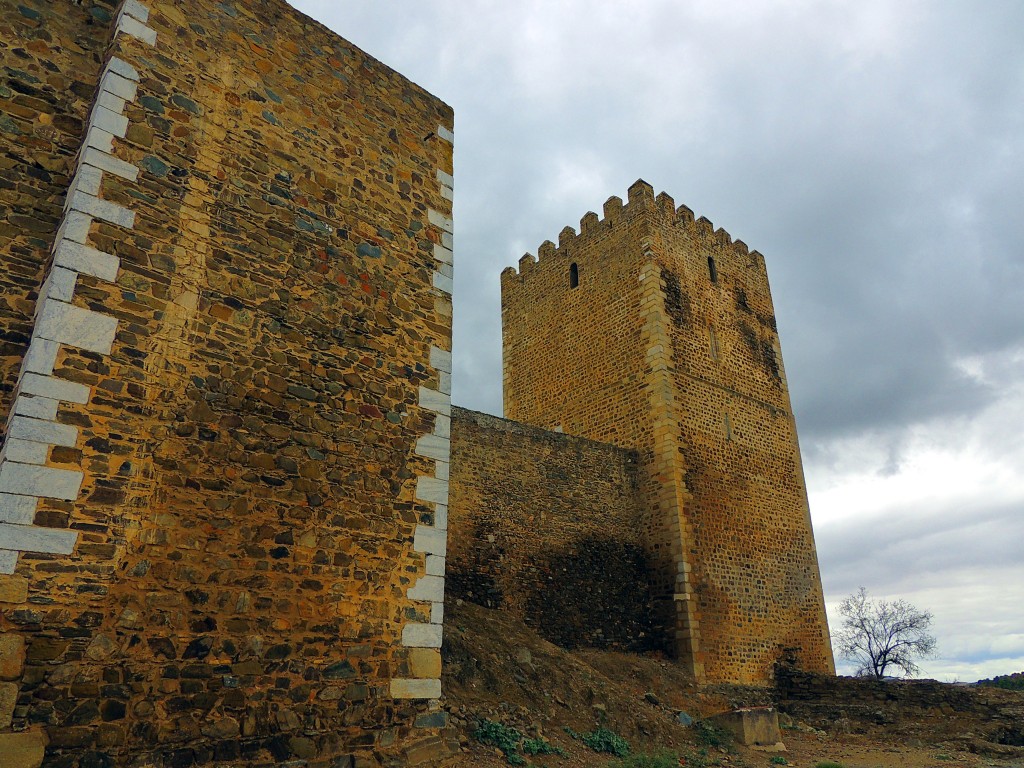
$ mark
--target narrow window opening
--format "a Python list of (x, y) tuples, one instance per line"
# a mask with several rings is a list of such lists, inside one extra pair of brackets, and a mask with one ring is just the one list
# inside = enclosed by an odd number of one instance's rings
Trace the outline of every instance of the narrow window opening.
[(719, 349), (717, 337), (714, 326), (709, 326), (709, 341), (711, 358), (717, 360), (719, 355)]
[(726, 441), (732, 441), (732, 427), (730, 417), (727, 411), (724, 415), (724, 419), (725, 437)]
[(578, 287), (579, 283), (579, 278), (578, 267), (577, 263), (571, 263), (569, 271), (569, 276), (570, 288), (574, 288)]
[(717, 283), (717, 269), (715, 261), (713, 257), (709, 256), (707, 260), (708, 262), (709, 275), (711, 283)]

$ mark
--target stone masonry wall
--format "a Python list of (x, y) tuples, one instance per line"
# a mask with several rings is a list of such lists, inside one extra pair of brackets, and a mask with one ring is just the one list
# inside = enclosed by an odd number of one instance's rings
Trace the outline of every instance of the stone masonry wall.
[(654, 626), (648, 561), (637, 523), (644, 510), (639, 491), (638, 459), (635, 452), (458, 408), (453, 411), (448, 599), (463, 599), (513, 614), (550, 641), (565, 647), (605, 647), (639, 650), (663, 649), (667, 638)]
[(616, 196), (605, 203), (603, 220), (588, 212), (578, 234), (569, 227), (561, 232), (558, 246), (543, 244), (538, 262), (528, 255), (502, 274), (505, 404), (508, 417), (636, 449), (644, 472), (641, 486), (648, 512), (643, 528), (646, 546), (655, 565), (654, 592), (679, 659), (698, 679), (765, 684), (782, 648), (796, 649), (802, 664), (816, 671), (833, 671), (803, 477), (763, 259), (672, 200), (640, 180), (630, 188), (627, 206)]
[(0, 147), (0, 251), (3, 255), (3, 268), (0, 272), (0, 414), (9, 413), (17, 377), (31, 337), (35, 301), (54, 242), (66, 192), (75, 169), (74, 163), (105, 57), (116, 7), (116, 0), (77, 3), (35, 1), (0, 3)]
[(651, 246), (658, 258), (665, 306), (670, 321), (675, 385), (686, 487), (691, 497), (686, 503), (694, 553), (691, 583), (699, 616), (708, 677), (745, 683), (766, 681), (783, 647), (796, 656), (800, 667), (818, 672), (833, 672), (833, 663), (801, 460), (764, 260), (705, 219), (697, 219), (684, 207), (671, 216), (655, 217)]
[[(640, 489), (644, 502), (638, 525), (649, 561), (656, 622), (664, 636), (674, 637), (674, 577), (682, 554), (669, 530), (674, 510), (661, 508), (658, 497), (664, 487), (653, 470), (655, 438), (650, 413), (652, 398), (663, 389), (647, 378), (649, 370), (640, 348), (646, 343), (644, 321), (634, 309), (640, 305), (642, 287), (638, 276), (644, 257), (641, 243), (648, 228), (645, 213), (613, 196), (605, 203), (603, 220), (593, 211), (582, 218), (579, 233), (569, 226), (561, 231), (557, 247), (548, 240), (538, 248), (539, 260), (529, 253), (520, 258), (518, 271), (510, 267), (501, 274), (502, 304), (504, 413), (507, 418), (639, 451)], [(572, 264), (576, 264), (577, 288), (571, 285)]]
[[(14, 455), (10, 425), (0, 475), (0, 506), (9, 524), (0, 537), (12, 575), (0, 576), (0, 665), (17, 690), (0, 747), (47, 745), (43, 765), (252, 765), (297, 760), (308, 766), (424, 762), (442, 751), (438, 703), (447, 501), (451, 310), (452, 113), (445, 104), (278, 0), (74, 4), (27, 1), (2, 16), (3, 50), (32, 50), (3, 84), (0, 135), (7, 178), (0, 275), (22, 274), (6, 307), (8, 408), (28, 407)], [(15, 79), (45, 94), (18, 114)], [(23, 218), (46, 222), (36, 234)]]
[[(776, 672), (776, 695), (780, 712), (825, 730), (845, 729), (860, 730), (874, 726), (883, 726), (891, 730), (909, 724), (930, 730), (930, 737), (981, 740), (990, 744), (973, 744), (974, 751), (991, 752), (992, 743), (1019, 749), (1024, 746), (1024, 693), (983, 686), (950, 684), (929, 680), (876, 680), (869, 678), (838, 677), (805, 672), (781, 663)], [(1002, 753), (1020, 756), (1021, 752), (1010, 749)]]

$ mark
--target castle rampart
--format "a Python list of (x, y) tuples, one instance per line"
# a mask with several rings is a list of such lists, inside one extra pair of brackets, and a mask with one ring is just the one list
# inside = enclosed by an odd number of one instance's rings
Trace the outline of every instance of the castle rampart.
[(832, 671), (820, 587), (796, 438), (763, 257), (642, 181), (558, 235), (502, 274), (506, 416), (502, 419), (452, 408), (453, 114), (446, 104), (279, 0), (87, 0), (69, 4), (26, 0), (0, 9), (0, 405), (0, 764), (62, 766), (307, 765), (311, 768), (429, 764), (447, 754), (440, 665), (446, 593), (509, 611), (556, 643), (672, 652), (697, 679), (763, 682), (782, 647), (808, 670)]
[(602, 647), (637, 651), (666, 650), (666, 638), (655, 626), (650, 590), (650, 568), (637, 521), (643, 513), (637, 452), (458, 408), (453, 409), (450, 545), (448, 571), (449, 599), (463, 599), (510, 613), (550, 641), (565, 647)]
[(0, 9), (0, 36), (6, 68), (0, 86), (1, 199), (0, 277), (4, 282), (3, 406), (8, 419), (0, 465), (0, 662), (0, 749), (48, 764), (244, 765), (297, 760), (344, 765), (353, 755), (415, 763), (441, 751), (440, 654), (446, 549), (452, 268), (452, 112), (445, 104), (278, 0), (48, 3), (30, 0)]
[(579, 234), (565, 228), (558, 247), (549, 242), (502, 274), (505, 415), (513, 419), (638, 450), (646, 512), (641, 516), (657, 611), (682, 663), (699, 678), (739, 682), (767, 681), (780, 649), (794, 647), (807, 667), (829, 673), (833, 668), (798, 446), (763, 257), (709, 222), (639, 180), (630, 188), (627, 203), (614, 196), (605, 203), (603, 219), (591, 212), (582, 218)]

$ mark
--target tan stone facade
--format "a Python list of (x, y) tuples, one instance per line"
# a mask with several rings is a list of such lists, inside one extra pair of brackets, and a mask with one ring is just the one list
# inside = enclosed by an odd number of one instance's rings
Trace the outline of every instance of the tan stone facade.
[(4, 442), (0, 466), (0, 746), (4, 765), (16, 754), (55, 765), (248, 765), (300, 760), (313, 767), (440, 752), (440, 655), (447, 503), (451, 314), (452, 111), (445, 104), (280, 1), (25, 2), (0, 7), (0, 179), (0, 257)]
[[(449, 106), (279, 0), (89, 0), (0, 4), (0, 409), (0, 765), (106, 766), (287, 765), (337, 768), (429, 764), (449, 749), (441, 706), (441, 648), (445, 593), (509, 610), (556, 643), (673, 652), (697, 678), (761, 682), (781, 646), (794, 647), (808, 670), (832, 670), (813, 543), (763, 261), (640, 183), (582, 224), (502, 276), (506, 413), (525, 424), (451, 408), (453, 116)], [(708, 284), (708, 256), (717, 260), (717, 278)]]
[(502, 275), (505, 413), (508, 418), (633, 449), (639, 454), (644, 511), (638, 520), (652, 567), (651, 579), (660, 624), (670, 636), (679, 660), (701, 680), (764, 683), (783, 649), (792, 649), (804, 668), (822, 672), (834, 671), (800, 457), (763, 257), (674, 202), (638, 181), (629, 191), (628, 205), (613, 196), (605, 205), (603, 218), (588, 212), (579, 231), (563, 229), (557, 247), (548, 241), (539, 248), (539, 261), (529, 254)]
[(600, 647), (636, 651), (667, 650), (663, 632), (656, 631), (649, 579), (650, 568), (642, 534), (635, 522), (644, 512), (638, 452), (461, 409), (453, 410), (450, 536), (447, 583), (448, 599), (463, 599), (508, 612), (536, 630), (544, 638), (563, 647)]

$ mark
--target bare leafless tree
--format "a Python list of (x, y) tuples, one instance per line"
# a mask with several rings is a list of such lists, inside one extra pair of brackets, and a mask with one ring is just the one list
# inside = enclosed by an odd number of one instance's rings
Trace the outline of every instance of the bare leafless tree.
[(929, 632), (933, 615), (929, 612), (920, 610), (903, 600), (889, 601), (869, 599), (865, 587), (860, 587), (859, 591), (844, 599), (839, 608), (843, 626), (833, 636), (838, 655), (859, 664), (857, 675), (883, 679), (888, 669), (900, 669), (906, 677), (920, 671), (915, 659), (930, 657), (934, 652), (937, 639)]

